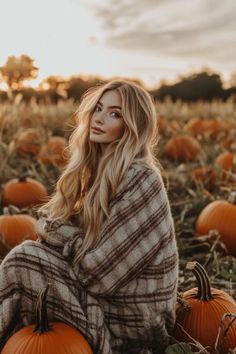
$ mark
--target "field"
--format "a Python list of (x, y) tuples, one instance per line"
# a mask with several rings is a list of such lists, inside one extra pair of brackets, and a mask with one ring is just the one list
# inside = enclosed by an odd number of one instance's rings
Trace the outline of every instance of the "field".
[[(236, 242), (236, 207), (232, 205), (231, 222), (222, 217), (221, 223), (228, 222), (232, 239), (234, 236), (234, 245), (227, 248), (219, 230), (212, 230), (197, 236), (196, 228), (196, 222), (200, 213), (206, 205), (216, 200), (227, 200), (231, 197), (231, 203), (235, 202), (236, 182), (236, 103), (232, 98), (225, 102), (220, 101), (187, 103), (168, 100), (156, 103), (157, 110), (159, 117), (159, 127), (160, 135), (158, 157), (164, 169), (164, 176), (175, 224), (176, 235), (180, 257), (180, 272), (179, 293), (196, 286), (196, 280), (192, 273), (186, 270), (186, 264), (190, 261), (196, 261), (203, 265), (209, 275), (212, 286), (227, 292), (236, 300), (236, 260), (235, 256)], [(62, 167), (56, 158), (51, 163), (39, 158), (40, 147), (45, 144), (51, 136), (60, 136), (67, 140), (73, 128), (73, 113), (77, 106), (72, 100), (60, 101), (56, 104), (38, 104), (34, 101), (26, 105), (18, 95), (13, 102), (7, 102), (0, 105), (0, 174), (1, 196), (5, 184), (9, 180), (23, 175), (27, 175), (40, 181), (47, 189), (48, 193), (52, 192)], [(176, 136), (185, 134), (191, 137), (199, 144), (200, 148), (194, 147), (185, 147), (184, 151), (192, 151), (191, 155), (185, 156), (183, 151), (178, 151), (179, 147), (175, 147), (167, 151), (167, 143)], [(33, 135), (33, 148), (28, 150), (26, 142), (24, 148), (20, 147), (19, 136), (28, 129), (36, 130), (39, 135)], [(0, 243), (0, 257), (4, 258), (11, 246), (7, 245), (2, 236)], [(218, 157), (224, 153), (231, 153), (231, 165), (227, 165)], [(22, 207), (21, 212), (36, 217), (34, 207)], [(0, 215), (4, 210), (3, 203), (1, 203)], [(204, 120), (205, 126), (196, 123)]]

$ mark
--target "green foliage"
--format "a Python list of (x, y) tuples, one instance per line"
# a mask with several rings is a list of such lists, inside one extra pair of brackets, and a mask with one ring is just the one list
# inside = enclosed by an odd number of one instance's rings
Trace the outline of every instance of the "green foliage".
[(214, 98), (222, 98), (229, 97), (228, 95), (234, 92), (226, 92), (223, 88), (222, 81), (220, 75), (215, 73), (205, 72), (200, 72), (200, 73), (181, 78), (178, 82), (173, 85), (163, 85), (158, 89), (153, 91), (153, 96), (161, 100), (168, 96), (173, 100), (180, 99), (186, 101), (207, 100), (205, 101), (211, 100)]
[(179, 342), (181, 343), (171, 345), (165, 350), (165, 354), (191, 354), (194, 352), (192, 352), (190, 347), (187, 343)]

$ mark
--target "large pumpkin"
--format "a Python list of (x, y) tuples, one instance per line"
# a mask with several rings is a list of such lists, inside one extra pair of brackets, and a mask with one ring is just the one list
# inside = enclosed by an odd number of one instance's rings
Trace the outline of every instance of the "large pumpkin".
[(13, 247), (25, 240), (29, 239), (36, 240), (37, 238), (35, 227), (37, 220), (29, 215), (17, 213), (20, 212), (11, 206), (4, 208), (4, 214), (0, 216), (0, 233), (5, 241), (9, 246)]
[[(219, 339), (217, 337), (221, 321), (225, 314), (236, 314), (236, 303), (234, 299), (224, 291), (211, 287), (209, 278), (204, 268), (197, 262), (195, 261), (187, 263), (186, 269), (193, 271), (197, 279), (198, 287), (190, 289), (183, 293), (182, 297), (182, 301), (178, 304), (176, 312), (176, 322), (174, 332), (174, 336), (178, 341), (191, 342), (188, 336), (183, 332), (185, 331), (194, 339), (201, 343), (205, 347), (209, 345), (212, 349), (211, 353), (227, 354), (230, 348), (236, 348), (236, 320), (230, 325), (230, 319), (226, 318), (224, 325), (230, 327), (225, 337), (221, 332)], [(218, 352), (213, 349), (218, 339)], [(182, 330), (181, 325), (183, 327), (184, 331)]]
[(1, 354), (93, 354), (92, 350), (89, 344), (81, 333), (73, 327), (61, 322), (54, 322), (50, 324), (48, 322), (46, 306), (46, 297), (48, 286), (46, 286), (39, 294), (36, 307), (37, 311), (36, 320), (36, 324), (27, 326), (18, 331), (9, 338), (2, 350)]
[(47, 200), (48, 194), (47, 190), (43, 184), (35, 179), (25, 176), (20, 176), (22, 177), (12, 179), (7, 182), (4, 186), (2, 196), (3, 205), (14, 205), (20, 208), (25, 207), (29, 207), (35, 205), (41, 204)]
[(224, 200), (218, 200), (211, 202), (202, 210), (197, 219), (196, 223), (195, 228), (197, 235), (201, 235), (208, 234), (210, 230), (218, 230), (221, 237), (220, 240), (226, 245), (228, 252), (234, 256), (236, 256), (236, 205), (228, 201)]
[(164, 148), (164, 152), (169, 158), (174, 159), (181, 161), (193, 160), (197, 157), (201, 150), (201, 146), (197, 140), (193, 137), (185, 134), (180, 134), (171, 138), (166, 144)]

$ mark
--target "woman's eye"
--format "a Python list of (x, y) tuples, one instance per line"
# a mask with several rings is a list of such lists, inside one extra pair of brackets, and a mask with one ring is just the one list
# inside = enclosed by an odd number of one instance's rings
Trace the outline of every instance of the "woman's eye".
[(94, 110), (95, 111), (100, 111), (100, 107), (98, 106), (96, 106)]
[(111, 116), (119, 118), (120, 117), (121, 117), (120, 113), (113, 111), (112, 113), (111, 111)]

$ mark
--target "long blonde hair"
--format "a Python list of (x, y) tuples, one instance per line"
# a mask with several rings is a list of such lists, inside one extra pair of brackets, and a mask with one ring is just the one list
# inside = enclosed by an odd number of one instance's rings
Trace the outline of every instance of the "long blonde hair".
[[(125, 173), (133, 162), (136, 161), (159, 171), (160, 165), (156, 156), (159, 137), (157, 123), (157, 116), (155, 106), (152, 97), (145, 89), (131, 81), (123, 80), (114, 80), (108, 83), (90, 88), (83, 95), (78, 109), (75, 113), (77, 122), (77, 126), (70, 136), (68, 148), (69, 152), (69, 160), (57, 183), (54, 195), (41, 209), (47, 208), (51, 218), (62, 218), (69, 219), (71, 215), (77, 214), (79, 223), (84, 228), (85, 236), (81, 248), (76, 255), (78, 261), (82, 258), (86, 251), (94, 246), (99, 239), (99, 232), (105, 219), (109, 214), (109, 202), (114, 195)], [(89, 140), (91, 117), (97, 103), (103, 94), (109, 90), (116, 90), (120, 93), (122, 105), (121, 112), (125, 126), (123, 136), (119, 139), (109, 143), (103, 155), (98, 143)]]

